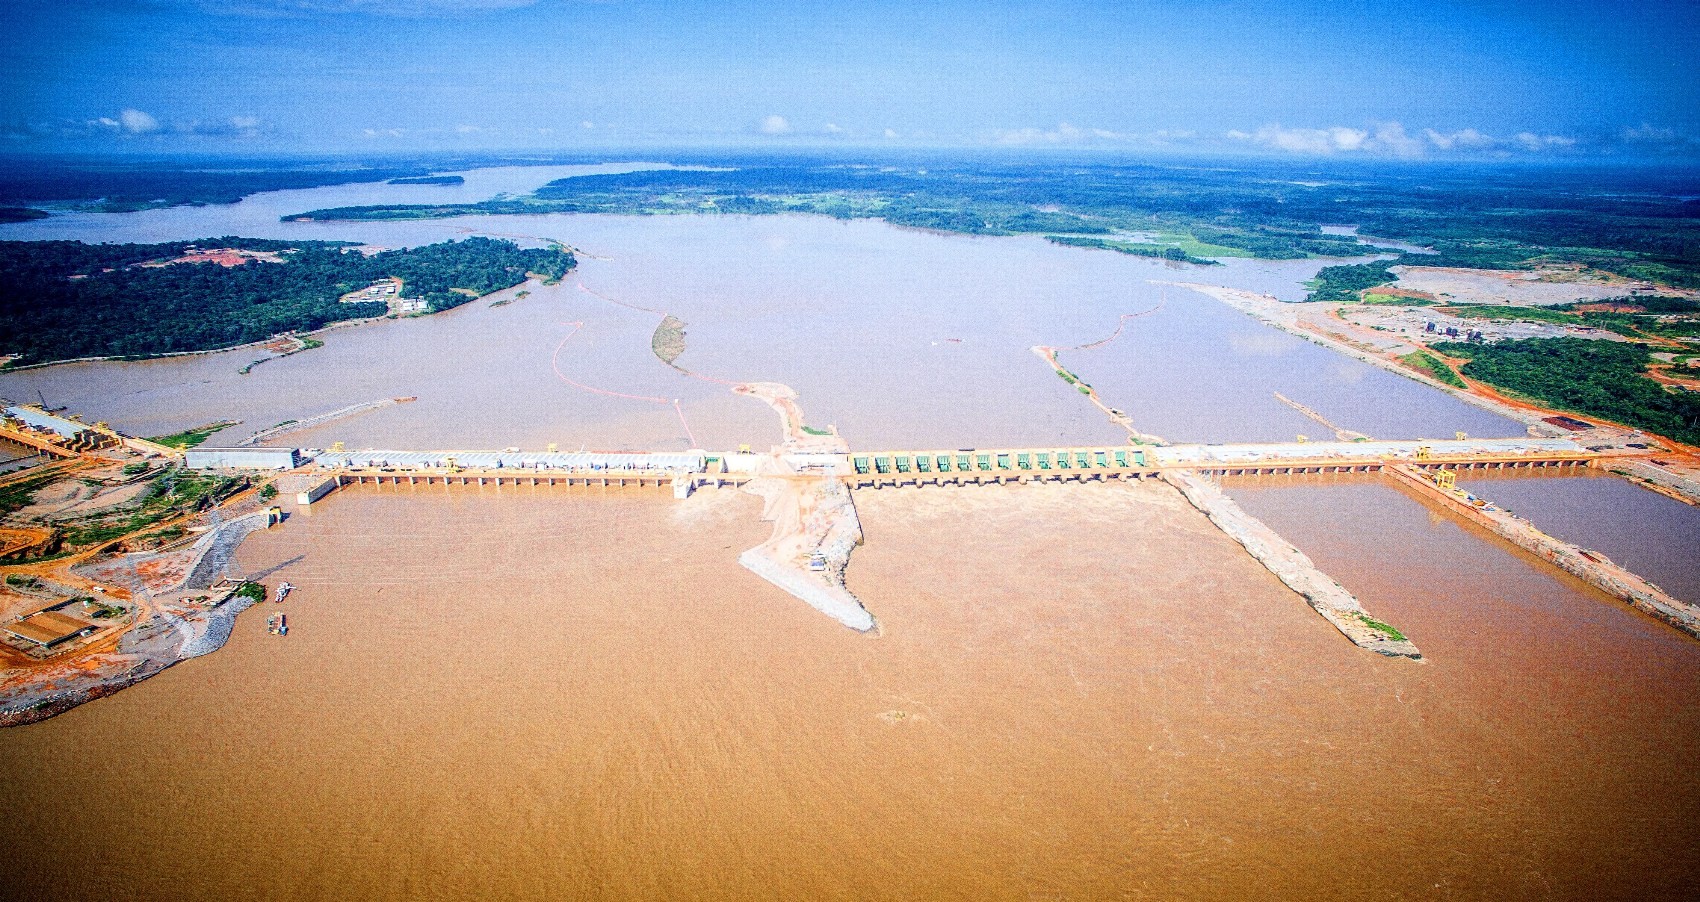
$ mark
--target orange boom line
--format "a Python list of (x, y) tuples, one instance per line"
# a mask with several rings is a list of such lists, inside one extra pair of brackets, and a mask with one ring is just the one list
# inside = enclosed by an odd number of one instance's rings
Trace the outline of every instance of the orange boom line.
[(678, 400), (659, 397), (637, 395), (586, 385), (568, 377), (559, 367), (559, 356), (565, 345), (584, 325), (581, 320), (562, 324), (573, 328), (558, 344), (551, 358), (551, 368), (561, 381), (575, 388), (591, 393), (618, 398), (672, 406), (693, 447), (697, 446), (694, 434), (690, 428)]

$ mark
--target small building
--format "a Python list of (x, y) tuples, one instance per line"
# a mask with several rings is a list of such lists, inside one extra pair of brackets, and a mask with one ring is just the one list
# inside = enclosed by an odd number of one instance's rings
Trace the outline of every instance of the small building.
[(0, 626), (6, 633), (42, 648), (49, 648), (93, 630), (94, 626), (61, 613), (49, 610), (41, 611)]
[(185, 465), (191, 469), (252, 469), (285, 470), (300, 466), (302, 459), (299, 449), (289, 448), (245, 447), (237, 448), (202, 448), (190, 448), (185, 455)]

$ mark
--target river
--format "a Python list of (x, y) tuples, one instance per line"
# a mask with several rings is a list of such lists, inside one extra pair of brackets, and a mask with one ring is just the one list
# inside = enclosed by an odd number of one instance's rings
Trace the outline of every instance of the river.
[[(273, 638), (250, 612), (225, 649), (41, 724), (0, 732), (0, 772), (11, 808), (0, 842), (32, 898), (1256, 898), (1686, 898), (1700, 891), (1700, 715), (1683, 701), (1700, 689), (1700, 645), (1374, 477), (1228, 480), (1228, 491), (1423, 648), (1426, 663), (1397, 662), (1357, 650), (1165, 486), (1097, 485), (857, 492), (864, 533), (847, 579), (883, 626), (878, 637), (848, 631), (737, 566), (737, 553), (767, 537), (756, 498), (708, 489), (683, 502), (629, 490), (349, 488), (243, 545), (239, 567), (295, 583), (288, 638)], [(477, 232), (561, 239), (584, 252), (572, 278), (431, 316), (328, 332), (325, 347), (237, 373), (252, 354), (65, 366), (0, 376), (0, 395), (48, 400), (148, 435), (235, 417), (234, 436), (347, 404), (407, 394), (419, 399), (283, 438), (290, 443), (423, 447), (721, 448), (779, 440), (771, 412), (713, 380), (765, 379), (797, 387), (811, 423), (837, 425), (854, 448), (1120, 442), (1123, 436), (1028, 349), (1094, 343), (1136, 311), (1117, 341), (1063, 358), (1144, 429), (1179, 441), (1286, 439), (1321, 428), (1272, 398), (1276, 390), (1348, 428), (1386, 437), (1520, 434), (1517, 424), (1255, 323), (1208, 298), (1151, 280), (1207, 280), (1296, 298), (1321, 261), (1194, 268), (1020, 239), (952, 236), (809, 217), (514, 217), (417, 223), (297, 224), (276, 217), (315, 207), (485, 193), (494, 182), (457, 189), (348, 186), (258, 196), (235, 206), (66, 217), (0, 228), (0, 237), (195, 238), (219, 234), (343, 238), (398, 246)], [(1494, 481), (1478, 489), (1556, 533), (1599, 548), (1677, 591), (1692, 577), (1691, 521), (1660, 497), (1609, 478)], [(648, 353), (661, 310), (689, 323), (683, 376)], [(519, 192), (543, 173), (504, 171), (484, 177)], [(1637, 518), (1598, 526), (1618, 508)]]

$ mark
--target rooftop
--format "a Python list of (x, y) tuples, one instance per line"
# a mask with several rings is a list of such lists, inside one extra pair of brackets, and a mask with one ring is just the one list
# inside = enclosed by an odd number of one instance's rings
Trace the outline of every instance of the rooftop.
[(92, 625), (55, 611), (41, 611), (16, 621), (4, 624), (0, 628), (15, 636), (44, 647), (48, 647), (73, 637)]

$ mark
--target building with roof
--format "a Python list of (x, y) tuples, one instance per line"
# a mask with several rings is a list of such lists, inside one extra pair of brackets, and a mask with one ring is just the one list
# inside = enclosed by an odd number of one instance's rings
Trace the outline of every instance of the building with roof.
[(94, 630), (94, 625), (52, 610), (43, 610), (0, 626), (0, 630), (41, 648), (49, 648)]
[(301, 464), (302, 460), (299, 449), (289, 448), (245, 447), (237, 448), (207, 448), (190, 448), (185, 455), (185, 465), (191, 469), (258, 469), (281, 470), (293, 469)]

